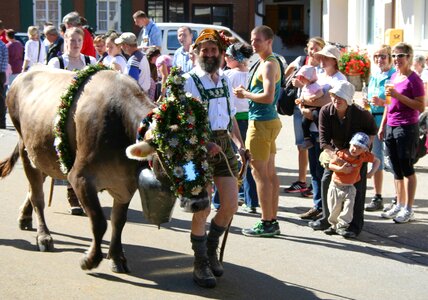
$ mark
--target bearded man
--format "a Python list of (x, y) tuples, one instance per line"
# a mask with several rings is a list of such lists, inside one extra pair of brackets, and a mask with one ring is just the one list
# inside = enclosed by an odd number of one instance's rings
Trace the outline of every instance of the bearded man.
[[(194, 263), (193, 278), (196, 283), (203, 287), (216, 287), (216, 277), (223, 275), (223, 264), (218, 260), (217, 251), (219, 239), (227, 227), (238, 207), (238, 185), (237, 181), (238, 163), (231, 144), (232, 140), (239, 150), (240, 155), (244, 160), (245, 152), (245, 147), (240, 135), (239, 129), (235, 117), (236, 108), (233, 100), (230, 96), (232, 88), (227, 77), (219, 73), (220, 66), (226, 46), (219, 34), (216, 30), (206, 29), (201, 32), (194, 45), (194, 51), (197, 61), (197, 66), (191, 71), (185, 75), (186, 81), (184, 89), (207, 105), (211, 134), (210, 141), (216, 145), (209, 151), (211, 155), (210, 161), (213, 169), (213, 178), (220, 197), (220, 208), (211, 221), (208, 236), (205, 228), (207, 219), (210, 212), (210, 207), (202, 211), (193, 214), (191, 230), (191, 241), (195, 258)], [(207, 191), (211, 195), (211, 187)]]

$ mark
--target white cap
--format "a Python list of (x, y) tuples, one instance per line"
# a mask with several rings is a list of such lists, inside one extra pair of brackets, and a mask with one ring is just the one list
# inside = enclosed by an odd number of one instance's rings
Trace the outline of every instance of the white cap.
[(329, 92), (331, 94), (333, 94), (343, 99), (347, 102), (348, 106), (353, 104), (353, 97), (355, 92), (355, 88), (352, 84), (345, 80), (341, 80), (337, 82)]

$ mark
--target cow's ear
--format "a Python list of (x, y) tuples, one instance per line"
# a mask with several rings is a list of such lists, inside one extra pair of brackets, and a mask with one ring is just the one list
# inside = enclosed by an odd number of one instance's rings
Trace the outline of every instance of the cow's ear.
[(126, 152), (128, 158), (138, 160), (148, 160), (155, 150), (150, 144), (145, 141), (140, 142), (127, 147)]

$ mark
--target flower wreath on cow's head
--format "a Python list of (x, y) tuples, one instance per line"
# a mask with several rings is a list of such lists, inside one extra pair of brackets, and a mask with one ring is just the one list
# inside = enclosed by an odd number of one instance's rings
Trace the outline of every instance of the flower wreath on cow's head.
[(200, 194), (211, 179), (211, 170), (207, 160), (208, 156), (207, 145), (209, 137), (209, 127), (206, 107), (198, 100), (193, 98), (191, 94), (184, 91), (185, 80), (182, 76), (180, 68), (173, 67), (165, 84), (171, 93), (141, 122), (138, 132), (137, 140), (141, 142), (127, 148), (127, 156), (134, 159), (145, 159), (148, 153), (144, 149), (143, 139), (155, 148), (165, 172), (172, 183), (171, 189), (177, 197), (192, 198)]

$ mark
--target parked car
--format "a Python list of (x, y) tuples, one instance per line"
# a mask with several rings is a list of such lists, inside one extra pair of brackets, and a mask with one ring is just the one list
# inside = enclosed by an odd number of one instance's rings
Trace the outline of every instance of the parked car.
[[(182, 26), (187, 26), (191, 28), (193, 33), (193, 42), (202, 30), (207, 28), (211, 28), (220, 31), (224, 30), (230, 32), (234, 38), (240, 42), (245, 43), (249, 43), (240, 36), (235, 32), (229, 28), (224, 26), (210, 24), (188, 23), (156, 23), (162, 33), (162, 39), (161, 54), (167, 54), (173, 56), (175, 51), (181, 46), (177, 38), (177, 30)], [(250, 66), (259, 59), (258, 54), (254, 54), (249, 60), (249, 66)]]
[(246, 42), (245, 40), (232, 30), (227, 27), (223, 26), (208, 24), (186, 23), (156, 23), (162, 33), (163, 38), (162, 41), (161, 50), (162, 54), (174, 55), (175, 50), (176, 50), (181, 46), (178, 41), (177, 36), (177, 30), (182, 26), (187, 26), (191, 28), (193, 32), (193, 40), (195, 40), (199, 34), (203, 29), (210, 28), (220, 31), (222, 30), (230, 32), (234, 38), (241, 42)]

